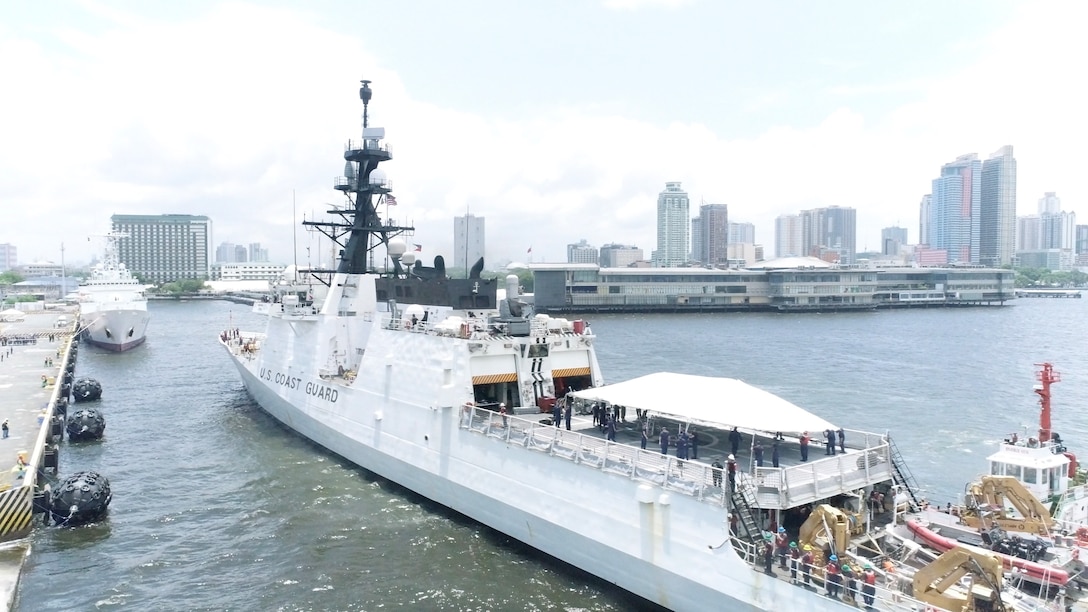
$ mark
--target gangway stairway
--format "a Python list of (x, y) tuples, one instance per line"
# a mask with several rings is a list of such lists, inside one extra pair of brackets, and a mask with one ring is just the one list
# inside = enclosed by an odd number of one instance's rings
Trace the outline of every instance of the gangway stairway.
[(763, 541), (763, 533), (758, 521), (756, 512), (758, 512), (754, 495), (754, 487), (747, 479), (737, 478), (736, 489), (730, 494), (730, 504), (732, 511), (736, 513), (737, 519), (736, 537), (752, 545), (754, 550), (758, 551)]
[(922, 500), (918, 492), (918, 487), (915, 479), (906, 464), (897, 446), (889, 434), (885, 436), (889, 445), (889, 452), (891, 460), (893, 476), (895, 484), (903, 487), (908, 494), (910, 509), (916, 512), (921, 510), (922, 504)]

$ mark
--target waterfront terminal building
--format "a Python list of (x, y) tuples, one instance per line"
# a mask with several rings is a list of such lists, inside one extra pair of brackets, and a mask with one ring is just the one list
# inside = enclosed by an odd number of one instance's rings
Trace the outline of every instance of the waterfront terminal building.
[(789, 257), (762, 262), (744, 269), (667, 268), (604, 268), (591, 264), (533, 263), (535, 310), (546, 313), (611, 312), (750, 311), (823, 311), (915, 307), (1003, 305), (1016, 297), (1013, 270), (969, 267), (919, 268), (871, 268), (838, 266), (813, 257)]

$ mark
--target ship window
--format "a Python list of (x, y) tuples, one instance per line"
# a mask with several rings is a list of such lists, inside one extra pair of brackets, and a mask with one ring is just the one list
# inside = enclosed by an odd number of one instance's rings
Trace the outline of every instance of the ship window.
[(1001, 462), (991, 462), (991, 475), (999, 475), (997, 476), (1003, 475), (1002, 466)]
[(1012, 464), (1006, 464), (1006, 475), (1014, 477), (1018, 479), (1021, 477), (1021, 466)]
[(1050, 470), (1046, 469), (1041, 469), (1040, 472), (1041, 479), (1040, 480), (1040, 484), (1047, 484), (1048, 480), (1048, 477)]
[(1023, 471), (1023, 482), (1030, 484), (1037, 484), (1037, 471), (1035, 468), (1025, 467)]

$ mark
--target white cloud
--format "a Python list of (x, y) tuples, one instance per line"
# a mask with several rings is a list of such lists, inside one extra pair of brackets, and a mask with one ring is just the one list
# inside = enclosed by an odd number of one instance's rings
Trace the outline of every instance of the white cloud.
[[(290, 258), (292, 191), (300, 216), (340, 201), (331, 179), (342, 172), (341, 145), (359, 132), (358, 77), (374, 80), (373, 123), (386, 126), (395, 157), (385, 168), (401, 204), (392, 213), (416, 224), (415, 243), (425, 244), (425, 256), (452, 252), (452, 217), (468, 210), (487, 218), (489, 260), (522, 259), (531, 243), (534, 259), (562, 260), (568, 241), (634, 243), (649, 253), (654, 247), (655, 197), (667, 181), (680, 180), (695, 202), (729, 203), (731, 219), (756, 223), (757, 238), (773, 254), (773, 217), (816, 206), (839, 205), (858, 208), (858, 247), (876, 247), (880, 227), (900, 223), (916, 238), (918, 201), (941, 164), (964, 152), (988, 153), (1007, 143), (1017, 147), (1020, 212), (1029, 212), (1043, 191), (1056, 191), (1072, 210), (1087, 196), (1075, 150), (1088, 136), (1076, 61), (1088, 53), (1071, 17), (1050, 6), (1025, 5), (1022, 15), (978, 45), (978, 59), (965, 69), (904, 84), (891, 74), (882, 82), (841, 85), (833, 93), (841, 106), (813, 125), (798, 125), (790, 113), (798, 101), (772, 92), (778, 124), (746, 139), (712, 132), (709, 119), (659, 125), (612, 114), (593, 104), (550, 109), (544, 114), (500, 119), (436, 106), (409, 95), (394, 67), (366, 39), (330, 32), (309, 14), (228, 3), (194, 19), (166, 22), (105, 11), (112, 25), (99, 32), (61, 30), (58, 45), (8, 32), (0, 38), (0, 55), (21, 59), (0, 64), (0, 80), (19, 94), (0, 97), (2, 129), (0, 200), (5, 216), (0, 241), (16, 243), (22, 261), (59, 257), (59, 241), (70, 241), (69, 257), (89, 259), (84, 235), (105, 231), (112, 213), (205, 213), (214, 219), (217, 241), (262, 242), (280, 259)], [(902, 94), (903, 100), (888, 113), (862, 110), (856, 96)]]

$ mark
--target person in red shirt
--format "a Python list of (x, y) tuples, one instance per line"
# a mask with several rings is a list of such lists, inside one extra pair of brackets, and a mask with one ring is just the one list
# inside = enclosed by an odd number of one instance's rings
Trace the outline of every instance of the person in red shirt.
[(799, 443), (800, 443), (800, 457), (802, 462), (807, 462), (810, 439), (811, 439), (807, 431), (803, 431), (801, 435)]
[(831, 555), (825, 567), (825, 585), (828, 597), (837, 598), (841, 588), (841, 581), (842, 579), (838, 563), (838, 559), (836, 555)]
[(872, 606), (875, 598), (875, 591), (876, 575), (870, 563), (865, 563), (864, 566), (862, 593), (864, 604), (867, 608)]

